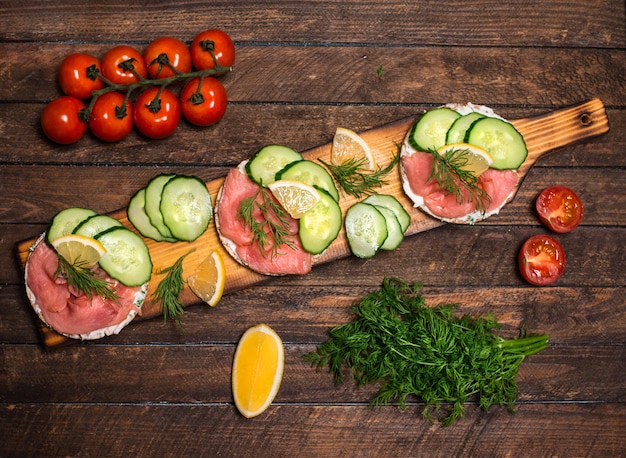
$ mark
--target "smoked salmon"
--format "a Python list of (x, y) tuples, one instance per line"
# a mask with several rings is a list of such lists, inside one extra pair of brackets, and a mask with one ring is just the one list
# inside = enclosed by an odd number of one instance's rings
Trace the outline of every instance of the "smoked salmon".
[(71, 338), (87, 340), (98, 339), (105, 336), (119, 333), (140, 312), (147, 290), (147, 284), (135, 287), (128, 287), (110, 278), (100, 268), (96, 267), (98, 275), (110, 283), (117, 295), (117, 300), (111, 300), (74, 291), (67, 283), (64, 277), (57, 275), (58, 259), (57, 253), (45, 243), (42, 235), (31, 249), (25, 268), (25, 279), (27, 295), (36, 313), (45, 324), (61, 334)]

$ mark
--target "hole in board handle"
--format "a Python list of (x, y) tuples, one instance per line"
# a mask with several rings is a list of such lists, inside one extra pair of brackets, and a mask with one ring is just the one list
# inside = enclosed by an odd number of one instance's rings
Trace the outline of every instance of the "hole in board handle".
[(586, 112), (584, 113), (582, 113), (579, 117), (581, 124), (586, 127), (587, 126), (591, 125), (593, 122), (593, 118), (591, 114)]

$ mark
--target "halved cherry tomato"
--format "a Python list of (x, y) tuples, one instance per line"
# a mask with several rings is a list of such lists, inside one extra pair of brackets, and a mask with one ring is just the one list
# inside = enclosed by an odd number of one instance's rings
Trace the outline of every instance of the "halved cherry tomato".
[(561, 244), (551, 236), (541, 234), (530, 237), (523, 245), (519, 253), (518, 259), (518, 263), (521, 274), (525, 280), (534, 285), (540, 286), (549, 285), (558, 279), (562, 274), (565, 268), (566, 262), (565, 253)]
[(187, 83), (181, 92), (181, 107), (183, 115), (190, 123), (200, 126), (208, 126), (217, 123), (223, 116), (227, 107), (227, 96), (225, 88), (217, 79), (210, 77), (194, 78)]
[(151, 42), (146, 49), (144, 53), (144, 61), (147, 67), (149, 76), (154, 79), (161, 78), (167, 78), (173, 76), (178, 72), (183, 73), (188, 73), (191, 69), (191, 56), (189, 48), (185, 43), (180, 40), (169, 37), (160, 37)]
[(106, 52), (102, 59), (101, 65), (102, 73), (107, 79), (116, 84), (125, 85), (135, 83), (141, 78), (147, 78), (147, 71), (142, 54), (138, 51), (130, 46), (126, 45), (120, 45), (112, 48)]
[(89, 122), (89, 128), (94, 135), (101, 140), (109, 142), (116, 142), (126, 137), (131, 131), (133, 127), (133, 110), (131, 101), (126, 99), (125, 95), (119, 92), (108, 92), (98, 97), (95, 102), (91, 110)]
[(171, 91), (157, 87), (152, 87), (140, 94), (135, 103), (134, 110), (134, 119), (135, 125), (140, 132), (150, 138), (157, 139), (161, 139), (169, 136), (174, 133), (179, 123), (181, 116), (181, 111), (179, 99)]
[(46, 136), (51, 140), (60, 144), (71, 144), (76, 142), (84, 136), (88, 126), (87, 122), (81, 119), (81, 112), (85, 107), (84, 103), (79, 99), (71, 96), (62, 96), (47, 104), (41, 115), (41, 122), (42, 128)]
[(222, 30), (214, 29), (210, 29), (199, 33), (194, 39), (190, 47), (193, 66), (198, 70), (211, 69), (215, 67), (215, 62), (211, 53), (212, 52), (220, 65), (226, 67), (232, 67), (235, 61), (235, 47), (233, 42), (229, 35)]
[(62, 91), (67, 95), (82, 99), (86, 99), (91, 96), (91, 92), (102, 88), (104, 85), (103, 81), (98, 76), (101, 65), (99, 60), (95, 57), (91, 55), (82, 53), (74, 53), (65, 57), (60, 66), (58, 71), (59, 83)]
[(536, 209), (541, 220), (548, 228), (557, 233), (564, 233), (569, 232), (576, 228), (581, 222), (583, 215), (583, 206), (581, 201), (574, 191), (564, 186), (553, 186), (545, 189), (541, 192), (536, 201)]

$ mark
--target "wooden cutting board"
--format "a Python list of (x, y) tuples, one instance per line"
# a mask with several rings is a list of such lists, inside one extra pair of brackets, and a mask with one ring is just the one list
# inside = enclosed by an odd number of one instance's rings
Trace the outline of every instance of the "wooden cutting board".
[[(538, 158), (558, 148), (580, 142), (608, 132), (609, 124), (603, 104), (598, 98), (536, 117), (520, 119), (511, 121), (524, 137), (529, 151), (527, 159), (518, 170), (522, 179)], [(146, 239), (153, 263), (153, 273), (146, 300), (142, 309), (142, 319), (163, 315), (159, 304), (152, 301), (151, 296), (163, 276), (158, 274), (162, 269), (171, 265), (181, 256), (193, 250), (185, 259), (183, 264), (184, 276), (189, 275), (195, 267), (213, 251), (217, 250), (225, 261), (227, 276), (224, 295), (272, 278), (258, 274), (240, 265), (228, 255), (218, 238), (213, 222), (207, 231), (194, 242), (160, 243)], [(393, 157), (416, 117), (410, 117), (359, 134), (370, 146), (378, 165), (385, 167)], [(446, 224), (414, 208), (402, 189), (399, 168), (387, 176), (387, 184), (376, 191), (396, 196), (411, 216), (411, 223), (406, 234), (413, 235)], [(349, 256), (350, 252), (344, 229), (322, 256), (315, 260), (314, 266)], [(50, 348), (71, 341), (40, 323), (44, 345)], [(304, 158), (329, 160), (331, 143), (303, 152)], [(17, 244), (17, 253), (22, 266), (26, 263), (30, 248), (37, 239), (38, 234)], [(179, 298), (185, 306), (200, 302), (186, 286)], [(223, 178), (206, 183), (214, 201), (223, 182)], [(132, 229), (124, 208), (109, 214)], [(357, 199), (342, 194), (340, 203), (344, 213)]]

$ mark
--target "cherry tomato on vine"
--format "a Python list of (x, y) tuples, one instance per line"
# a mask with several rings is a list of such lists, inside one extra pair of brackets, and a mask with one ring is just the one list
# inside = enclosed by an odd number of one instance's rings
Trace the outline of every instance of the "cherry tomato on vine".
[(41, 126), (46, 136), (51, 140), (60, 144), (71, 144), (76, 142), (83, 137), (89, 124), (81, 119), (81, 112), (85, 107), (84, 103), (79, 99), (71, 96), (62, 96), (47, 104), (43, 110), (41, 116)]
[(553, 186), (545, 189), (540, 193), (536, 201), (536, 209), (541, 220), (550, 230), (559, 233), (564, 233), (569, 232), (576, 228), (581, 222), (583, 215), (583, 206), (581, 201), (574, 191), (564, 186)]
[(82, 99), (86, 99), (91, 96), (91, 92), (102, 88), (104, 85), (103, 81), (98, 76), (101, 65), (99, 60), (95, 57), (88, 54), (80, 53), (74, 53), (65, 57), (60, 66), (58, 73), (59, 83), (62, 91), (67, 95)]
[(134, 119), (135, 125), (140, 132), (149, 138), (160, 139), (167, 137), (174, 133), (179, 123), (181, 116), (181, 111), (179, 99), (169, 90), (163, 88), (159, 96), (160, 87), (152, 87), (140, 94), (135, 103), (134, 110)]
[(534, 285), (539, 286), (549, 285), (558, 279), (562, 274), (565, 268), (566, 262), (565, 253), (561, 244), (551, 236), (541, 234), (530, 237), (523, 245), (519, 253), (518, 260), (519, 269), (521, 274), (525, 280)]
[(109, 142), (116, 142), (126, 137), (131, 131), (133, 127), (133, 109), (131, 101), (126, 99), (125, 95), (119, 92), (113, 91), (99, 96), (96, 100), (91, 110), (89, 122), (89, 128), (94, 135), (101, 140)]
[(198, 126), (209, 126), (218, 122), (223, 116), (227, 107), (227, 96), (225, 88), (217, 79), (210, 77), (196, 78), (189, 81), (182, 90), (180, 94), (182, 114), (191, 123)]
[(180, 40), (169, 37), (160, 37), (150, 43), (144, 52), (144, 61), (147, 67), (149, 76), (154, 79), (161, 78), (167, 78), (176, 75), (176, 71), (182, 73), (187, 73), (191, 71), (191, 56), (189, 48), (185, 43)]
[(102, 73), (107, 79), (116, 84), (125, 85), (137, 82), (141, 78), (147, 78), (147, 71), (142, 54), (138, 51), (130, 46), (126, 45), (120, 45), (112, 48), (106, 52), (102, 59), (101, 63)]
[(210, 29), (199, 33), (194, 39), (190, 47), (193, 66), (198, 70), (212, 69), (216, 66), (211, 51), (214, 53), (215, 57), (220, 65), (226, 67), (232, 67), (235, 61), (235, 47), (233, 42), (229, 35), (221, 30), (217, 29)]

